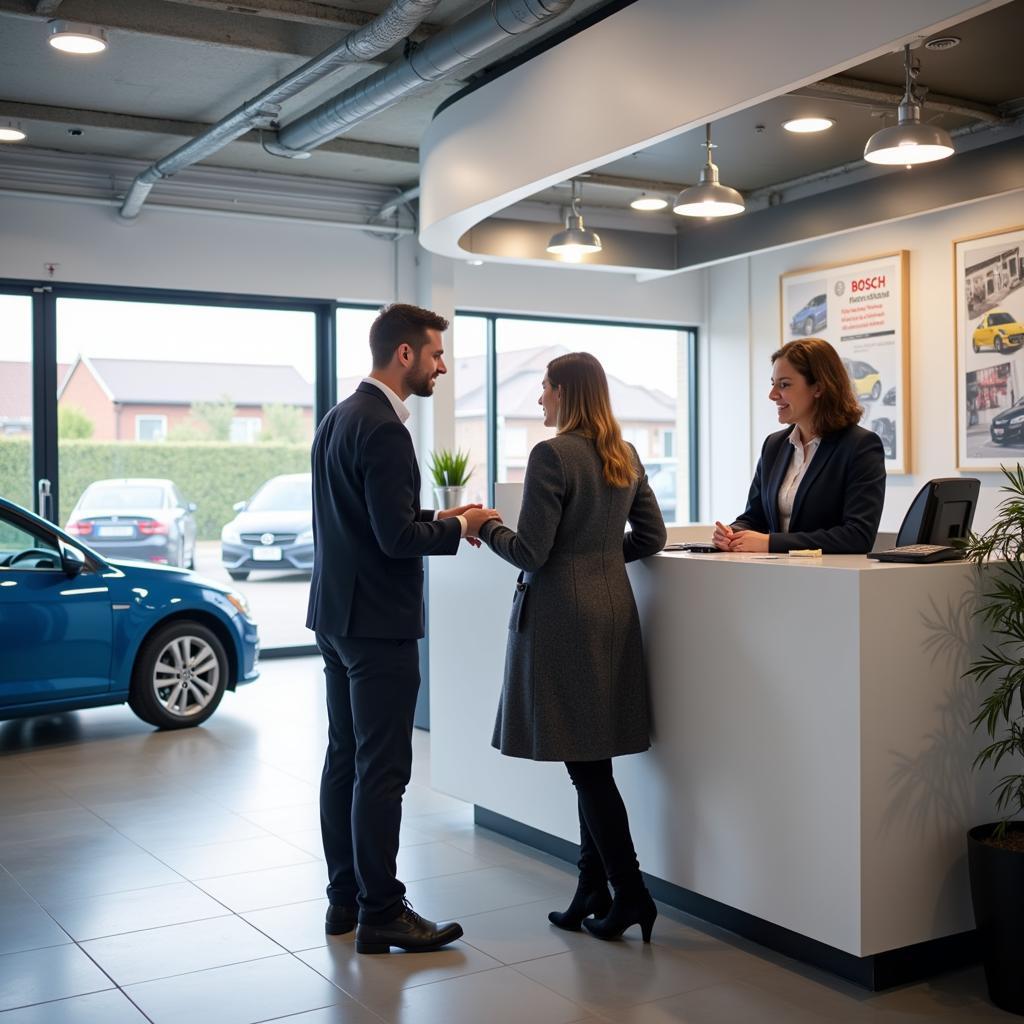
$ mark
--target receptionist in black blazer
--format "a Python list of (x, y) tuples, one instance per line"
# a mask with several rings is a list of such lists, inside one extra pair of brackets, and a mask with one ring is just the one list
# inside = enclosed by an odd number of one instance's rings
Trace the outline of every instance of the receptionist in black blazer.
[(862, 412), (840, 358), (830, 344), (817, 337), (789, 342), (772, 355), (772, 386), (768, 397), (776, 404), (779, 422), (785, 427), (765, 440), (749, 493), (747, 507), (730, 527), (718, 522), (712, 539), (719, 549), (740, 552), (786, 552), (796, 549), (818, 549), (827, 554), (853, 554), (870, 552), (875, 540), (883, 506), (886, 476), (883, 447), (878, 436), (858, 425)]

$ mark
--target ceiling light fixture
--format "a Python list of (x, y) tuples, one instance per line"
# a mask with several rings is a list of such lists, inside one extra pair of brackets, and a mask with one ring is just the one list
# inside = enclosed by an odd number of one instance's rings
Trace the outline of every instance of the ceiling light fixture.
[(828, 130), (836, 123), (834, 119), (826, 117), (799, 117), (783, 122), (782, 127), (791, 133), (802, 134), (816, 133)]
[(106, 35), (103, 29), (84, 24), (59, 20), (51, 23), (50, 29), (49, 44), (60, 51), (76, 55), (87, 55), (103, 52), (108, 46)]
[(639, 211), (655, 211), (665, 209), (668, 205), (668, 201), (662, 197), (651, 195), (646, 192), (642, 192), (639, 196), (630, 202), (630, 207)]
[(673, 211), (679, 215), (695, 217), (718, 217), (735, 215), (743, 212), (746, 206), (742, 196), (737, 190), (719, 183), (718, 176), (718, 168), (712, 160), (712, 149), (716, 148), (711, 140), (711, 126), (709, 122), (706, 126), (706, 141), (707, 159), (701, 170), (698, 184), (688, 187), (679, 193)]
[(949, 157), (955, 152), (952, 140), (948, 132), (940, 127), (921, 123), (923, 101), (915, 86), (919, 68), (912, 63), (909, 44), (904, 47), (905, 81), (905, 93), (898, 107), (898, 123), (874, 133), (865, 144), (864, 159), (869, 162), (885, 165), (903, 164), (909, 168), (916, 164), (931, 162)]
[(581, 198), (577, 193), (577, 183), (574, 179), (572, 183), (572, 198), (570, 211), (565, 214), (565, 228), (555, 233), (549, 241), (546, 251), (555, 255), (560, 259), (567, 262), (579, 262), (583, 256), (601, 251), (603, 247), (599, 236), (594, 232), (586, 229), (580, 209)]
[(0, 122), (0, 142), (16, 142), (23, 141), (26, 137), (26, 133), (21, 129), (20, 124), (14, 121)]

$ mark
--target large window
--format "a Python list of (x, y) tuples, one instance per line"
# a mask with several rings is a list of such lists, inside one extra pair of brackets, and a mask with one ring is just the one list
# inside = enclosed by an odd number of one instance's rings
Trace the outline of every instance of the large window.
[(32, 298), (27, 295), (0, 294), (0, 430), (0, 495), (29, 508), (33, 508), (32, 447), (33, 412), (32, 364)]
[[(587, 351), (600, 360), (608, 376), (613, 408), (627, 440), (636, 447), (668, 522), (690, 521), (697, 500), (690, 483), (696, 411), (691, 398), (695, 353), (695, 331), (687, 328), (467, 314), (456, 317), (456, 441), (469, 452), (478, 471), (475, 500), (484, 500), (483, 481), (521, 483), (530, 451), (539, 440), (552, 436), (553, 430), (545, 428), (538, 400), (547, 363), (565, 352)], [(488, 370), (488, 352), (492, 352), (493, 374)], [(492, 463), (488, 463), (488, 449), (493, 452)]]
[(370, 327), (379, 313), (379, 308), (342, 307), (336, 311), (336, 327), (337, 349), (336, 361), (337, 377), (337, 397), (339, 401), (351, 395), (360, 381), (371, 372), (371, 358), (368, 341)]
[[(69, 297), (56, 299), (58, 448), (61, 522), (105, 556), (193, 567), (205, 576), (240, 588), (249, 600), (266, 648), (308, 644), (312, 641), (304, 623), (312, 556), (309, 447), (314, 425), (315, 313), (311, 311)], [(286, 492), (289, 501), (275, 504), (274, 496)], [(306, 497), (296, 506), (296, 492)]]

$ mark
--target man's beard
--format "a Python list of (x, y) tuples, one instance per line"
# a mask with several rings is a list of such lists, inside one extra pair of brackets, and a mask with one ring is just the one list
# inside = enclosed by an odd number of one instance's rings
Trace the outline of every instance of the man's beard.
[(431, 397), (433, 393), (433, 385), (434, 373), (429, 370), (425, 371), (421, 370), (409, 369), (404, 378), (404, 385), (410, 394), (426, 398)]

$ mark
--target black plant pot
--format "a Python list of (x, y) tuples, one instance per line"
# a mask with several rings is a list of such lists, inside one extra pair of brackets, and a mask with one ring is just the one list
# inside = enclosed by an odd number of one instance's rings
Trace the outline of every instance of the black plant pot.
[[(992, 846), (982, 841), (991, 835), (996, 826), (992, 823), (973, 828), (968, 834), (968, 860), (973, 906), (979, 937), (989, 995), (993, 1003), (1000, 1008), (1024, 1016), (1024, 853)], [(1024, 832), (1024, 822), (1012, 822), (1008, 827), (1009, 831)]]

